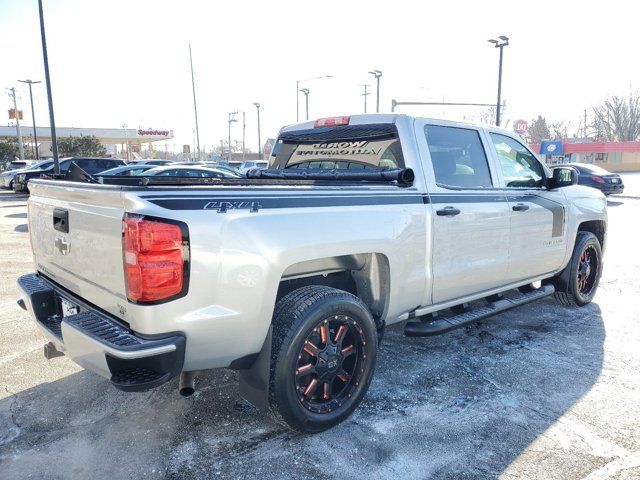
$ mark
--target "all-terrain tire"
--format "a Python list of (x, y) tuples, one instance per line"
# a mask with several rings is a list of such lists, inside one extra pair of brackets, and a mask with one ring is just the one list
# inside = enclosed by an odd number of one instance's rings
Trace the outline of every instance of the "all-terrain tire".
[[(344, 420), (359, 404), (366, 393), (375, 369), (377, 346), (377, 334), (375, 321), (365, 304), (359, 299), (347, 292), (324, 286), (306, 286), (289, 293), (278, 302), (274, 310), (269, 391), (270, 412), (275, 419), (292, 429), (303, 432), (318, 432), (329, 428)], [(314, 372), (304, 376), (305, 368)]]
[[(591, 302), (595, 295), (602, 272), (603, 263), (601, 246), (597, 237), (591, 232), (578, 231), (572, 257), (568, 265), (557, 277), (563, 278), (563, 281), (552, 281), (556, 287), (554, 295), (555, 300), (562, 305), (567, 307), (584, 306)], [(582, 283), (585, 273), (585, 254), (592, 262), (588, 269), (586, 284)]]

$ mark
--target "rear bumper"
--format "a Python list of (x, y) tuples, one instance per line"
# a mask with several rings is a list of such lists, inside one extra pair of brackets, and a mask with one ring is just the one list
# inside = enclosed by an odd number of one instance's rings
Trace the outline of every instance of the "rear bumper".
[[(156, 387), (181, 372), (183, 366), (186, 341), (184, 335), (178, 334), (150, 338), (135, 334), (125, 325), (74, 296), (39, 274), (27, 274), (18, 279), (24, 305), (48, 339), (63, 353), (85, 368), (109, 379), (117, 388), (127, 391), (141, 391)], [(66, 300), (79, 307), (79, 313), (71, 315), (62, 316), (61, 299)]]
[(623, 193), (624, 189), (624, 185), (622, 184), (608, 184), (604, 186), (601, 189), (604, 194), (619, 194)]

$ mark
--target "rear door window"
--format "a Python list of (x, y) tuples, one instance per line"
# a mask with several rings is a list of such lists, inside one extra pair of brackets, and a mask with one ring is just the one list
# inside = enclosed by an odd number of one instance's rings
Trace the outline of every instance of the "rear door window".
[(431, 125), (425, 125), (425, 134), (431, 158), (437, 184), (445, 188), (449, 187), (460, 188), (489, 188), (493, 187), (486, 154), (477, 130), (454, 127)]
[(277, 141), (272, 154), (271, 168), (279, 169), (387, 169), (404, 168), (404, 161), (396, 127), (390, 124), (380, 124), (378, 125), (354, 125), (318, 128), (283, 133)]

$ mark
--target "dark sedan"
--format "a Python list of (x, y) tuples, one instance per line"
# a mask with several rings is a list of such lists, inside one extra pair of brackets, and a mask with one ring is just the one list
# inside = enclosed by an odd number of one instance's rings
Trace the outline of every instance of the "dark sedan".
[[(61, 173), (66, 173), (73, 162), (89, 174), (96, 174), (105, 170), (127, 165), (123, 160), (110, 158), (74, 157), (64, 159), (60, 159), (59, 165)], [(53, 164), (45, 168), (26, 171), (15, 176), (13, 184), (13, 188), (15, 192), (28, 192), (27, 184), (30, 179), (39, 178), (44, 174), (50, 174), (54, 172)]]
[(624, 189), (624, 185), (620, 175), (608, 171), (598, 166), (590, 164), (568, 164), (578, 171), (578, 184), (595, 188), (600, 190), (606, 195), (623, 193)]

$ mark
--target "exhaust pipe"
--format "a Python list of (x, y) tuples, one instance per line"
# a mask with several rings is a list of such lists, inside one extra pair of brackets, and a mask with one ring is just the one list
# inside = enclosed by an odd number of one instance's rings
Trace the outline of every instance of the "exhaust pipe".
[(179, 393), (184, 397), (188, 397), (194, 394), (195, 390), (195, 371), (184, 371), (180, 373), (179, 384)]

